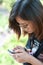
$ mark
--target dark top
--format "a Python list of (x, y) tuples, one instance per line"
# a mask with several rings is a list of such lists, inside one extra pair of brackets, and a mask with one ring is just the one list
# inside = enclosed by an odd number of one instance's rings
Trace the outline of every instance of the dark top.
[[(39, 43), (41, 44), (43, 44), (43, 40), (37, 42), (37, 41), (34, 41), (35, 39), (32, 40), (32, 42), (31, 42), (31, 39), (30, 39), (27, 41), (26, 48), (31, 49), (32, 50), (31, 55), (32, 55), (42, 62), (43, 62), (43, 50), (40, 52), (40, 54), (37, 53), (37, 51), (39, 46), (41, 48), (39, 44)], [(32, 65), (28, 63), (24, 63), (24, 65)], [(40, 42), (38, 43), (38, 42)], [(32, 43), (34, 43), (32, 44)], [(43, 46), (43, 45), (42, 45)]]

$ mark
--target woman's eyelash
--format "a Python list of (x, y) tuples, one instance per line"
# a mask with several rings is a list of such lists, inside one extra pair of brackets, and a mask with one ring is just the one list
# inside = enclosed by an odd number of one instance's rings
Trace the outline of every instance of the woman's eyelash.
[(25, 28), (29, 25), (27, 24), (20, 24), (20, 27), (23, 27)]

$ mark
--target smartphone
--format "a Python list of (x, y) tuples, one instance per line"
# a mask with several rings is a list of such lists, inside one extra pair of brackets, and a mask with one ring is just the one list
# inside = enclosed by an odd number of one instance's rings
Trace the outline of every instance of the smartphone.
[(13, 54), (17, 53), (16, 52), (12, 50), (8, 50), (9, 53)]
[[(16, 54), (17, 52), (14, 51), (12, 50), (10, 50), (8, 49), (8, 52), (12, 54)], [(26, 48), (24, 48), (25, 51), (27, 51), (27, 49)], [(19, 52), (18, 53), (19, 53)]]

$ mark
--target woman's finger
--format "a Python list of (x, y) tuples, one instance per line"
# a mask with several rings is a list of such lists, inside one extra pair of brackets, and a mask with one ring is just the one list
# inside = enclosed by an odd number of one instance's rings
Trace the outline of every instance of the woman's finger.
[(30, 52), (33, 50), (25, 48), (24, 49), (25, 51), (29, 53)]
[(31, 49), (27, 49), (27, 52), (31, 52), (32, 50)]
[(12, 50), (23, 49), (23, 47), (19, 46), (17, 46)]
[(24, 51), (22, 49), (19, 49), (15, 50), (15, 53), (22, 53)]
[(12, 56), (15, 60), (19, 59), (20, 55), (21, 54), (16, 53), (18, 54), (13, 54)]

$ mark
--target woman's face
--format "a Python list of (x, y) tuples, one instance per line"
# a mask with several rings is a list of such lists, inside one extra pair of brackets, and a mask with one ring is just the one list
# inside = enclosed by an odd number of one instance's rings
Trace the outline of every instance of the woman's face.
[(21, 26), (23, 30), (24, 31), (28, 33), (33, 33), (35, 30), (35, 26), (34, 22), (25, 20), (21, 19), (23, 18), (17, 17), (16, 16), (16, 21), (20, 24), (20, 28)]

